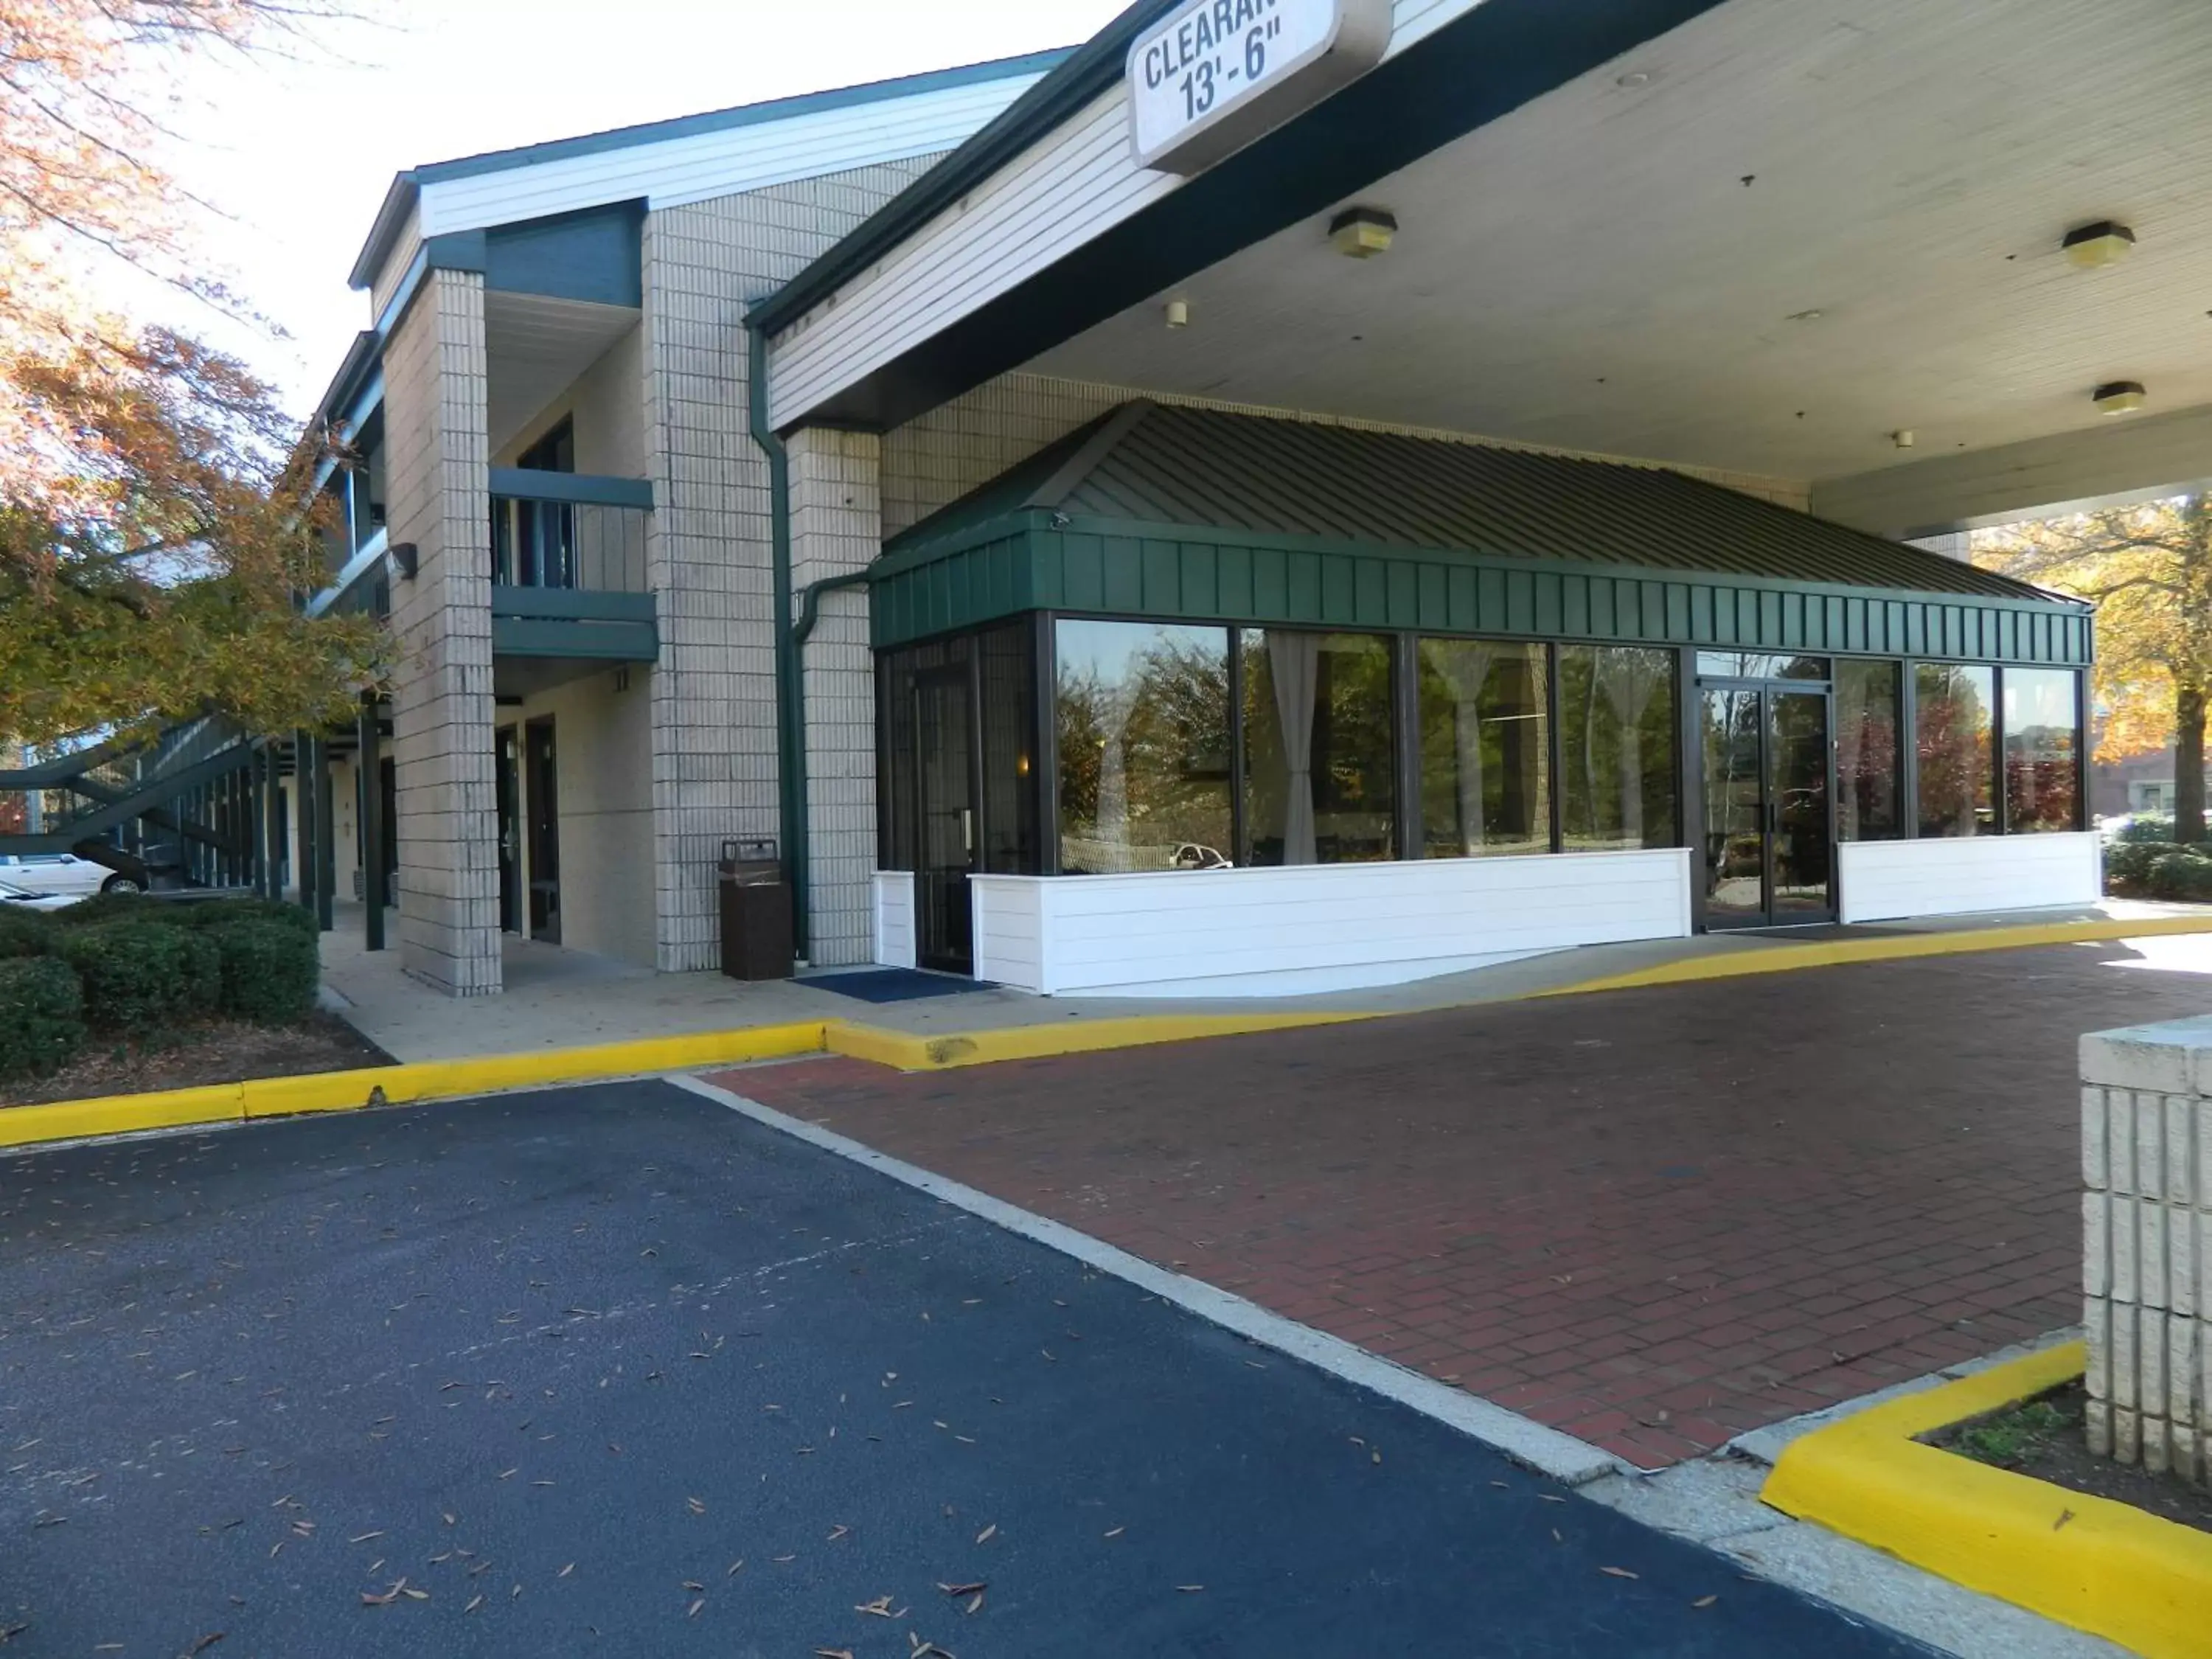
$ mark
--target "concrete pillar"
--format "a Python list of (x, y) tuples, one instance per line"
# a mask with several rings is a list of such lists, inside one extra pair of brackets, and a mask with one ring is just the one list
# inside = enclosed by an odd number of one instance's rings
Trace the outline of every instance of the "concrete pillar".
[[(825, 593), (804, 658), (809, 849), (809, 962), (817, 966), (860, 963), (872, 960), (872, 877), (876, 866), (875, 709), (867, 590), (856, 586)], [(810, 584), (863, 570), (881, 552), (880, 441), (873, 434), (807, 428), (790, 438), (793, 615), (798, 620)]]
[(494, 770), (485, 325), (482, 276), (475, 273), (431, 270), (385, 350), (388, 539), (416, 547), (416, 576), (394, 574), (391, 620), (409, 657), (392, 702), (398, 814), (399, 927), (403, 964), (409, 973), (460, 997), (496, 994), (501, 988)]

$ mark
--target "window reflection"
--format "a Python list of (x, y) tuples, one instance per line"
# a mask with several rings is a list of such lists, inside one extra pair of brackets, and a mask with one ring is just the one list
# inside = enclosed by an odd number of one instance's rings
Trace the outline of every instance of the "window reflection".
[(1146, 623), (1061, 620), (1055, 624), (1057, 675), (1055, 695), (1061, 869), (1071, 875), (1167, 869), (1185, 863), (1225, 860), (1231, 847), (1229, 635), (1226, 629)]
[(1541, 645), (1424, 638), (1419, 642), (1419, 705), (1424, 854), (1433, 858), (1548, 853), (1551, 846), (1547, 652)]
[(2071, 671), (2008, 668), (2003, 672), (2002, 690), (2007, 828), (2015, 833), (2074, 830), (2077, 828), (2080, 781), (2078, 746), (2079, 679)]
[(1899, 765), (1900, 665), (1893, 661), (1841, 660), (1836, 664), (1834, 680), (1838, 781), (1838, 831), (1840, 840), (1851, 841), (1892, 839), (1901, 834)]
[(1998, 831), (1994, 798), (1994, 724), (1995, 671), (1990, 667), (1922, 663), (1916, 669), (1917, 733), (1919, 834), (1925, 837), (1967, 836)]
[(1268, 629), (1242, 633), (1246, 769), (1245, 830), (1250, 863), (1293, 865), (1386, 860), (1395, 855), (1395, 802), (1391, 641), (1384, 636)]
[(1675, 654), (1666, 650), (1563, 645), (1559, 650), (1563, 849), (1570, 852), (1676, 845)]
[(1702, 677), (1723, 678), (1775, 679), (1824, 679), (1830, 677), (1830, 659), (1770, 653), (1700, 651), (1697, 657), (1697, 672)]

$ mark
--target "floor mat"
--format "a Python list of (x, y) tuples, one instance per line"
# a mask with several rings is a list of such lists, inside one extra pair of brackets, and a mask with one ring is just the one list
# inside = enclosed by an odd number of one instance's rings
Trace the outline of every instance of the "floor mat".
[(872, 1004), (886, 1004), (963, 994), (996, 988), (993, 983), (957, 976), (907, 969), (884, 968), (808, 976), (798, 981), (808, 988), (824, 990)]

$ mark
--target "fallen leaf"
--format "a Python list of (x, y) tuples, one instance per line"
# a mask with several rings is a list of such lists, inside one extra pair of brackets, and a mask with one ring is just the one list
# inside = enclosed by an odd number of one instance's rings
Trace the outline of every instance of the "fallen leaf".
[(1176, 1585), (1177, 1591), (1183, 1593), (1197, 1593), (1204, 1590), (1204, 1586), (1200, 1584)]
[(380, 1530), (368, 1532), (349, 1538), (348, 1541), (351, 1544), (360, 1544), (384, 1536), (385, 1533)]
[(852, 1650), (848, 1649), (837, 1649), (818, 1648), (813, 1650), (814, 1659), (855, 1659)]
[(197, 1639), (186, 1651), (186, 1659), (190, 1659), (225, 1639), (227, 1632), (215, 1632)]
[[(457, 1524), (456, 1516), (452, 1512), (441, 1512), (441, 1518), (445, 1525), (450, 1528)], [(548, 1482), (543, 1484), (551, 1484)]]
[(2075, 1513), (2070, 1508), (2063, 1509), (2053, 1524), (2052, 1530), (2056, 1531), (2062, 1528), (2075, 1517)]
[(564, 1578), (571, 1575), (574, 1570), (576, 1563), (571, 1562), (560, 1569), (556, 1574), (556, 1578)]
[(732, 1577), (744, 1565), (744, 1559), (740, 1559), (732, 1564), (725, 1577)]
[(1693, 1608), (1701, 1609), (1710, 1607), (1717, 1602), (1718, 1598), (1717, 1595), (1708, 1595), (1693, 1601), (1691, 1604)]
[(518, 1468), (511, 1468), (499, 1474), (495, 1478), (500, 1480), (506, 1480), (520, 1471)]
[(775, 1563), (781, 1564), (790, 1563), (797, 1559), (796, 1554), (789, 1554), (772, 1558)]
[(986, 1580), (969, 1583), (955, 1584), (940, 1583), (938, 1587), (945, 1594), (956, 1598), (969, 1595), (982, 1590), (988, 1587)]
[(701, 1597), (691, 1603), (687, 1613), (687, 1618), (696, 1618), (705, 1605), (705, 1599)]
[(482, 1606), (485, 1599), (482, 1594), (478, 1594), (466, 1604), (464, 1609), (465, 1614), (472, 1613)]
[(851, 1528), (845, 1524), (837, 1524), (827, 1536), (826, 1541), (836, 1541), (849, 1534)]
[(979, 1592), (969, 1600), (963, 1611), (966, 1614), (972, 1615), (980, 1610), (983, 1604), (984, 1599), (983, 1595)]
[(854, 1610), (861, 1613), (889, 1619), (899, 1616), (891, 1609), (892, 1595), (884, 1595), (866, 1604), (856, 1605)]
[(694, 1515), (703, 1515), (706, 1511), (706, 1506), (702, 1501), (695, 1497), (690, 1497), (685, 1499), (687, 1510)]
[(1548, 1493), (1540, 1493), (1536, 1495), (1539, 1500), (1558, 1504), (1565, 1504), (1567, 1500), (1565, 1497)]
[(1607, 1575), (1626, 1579), (1638, 1579), (1639, 1574), (1624, 1568), (1608, 1565), (1601, 1567), (1599, 1571)]
[(1121, 1535), (1126, 1530), (1126, 1526), (1118, 1526), (1107, 1531), (1103, 1535), (1106, 1539), (1111, 1539)]
[(996, 1533), (998, 1529), (995, 1523), (988, 1526), (978, 1534), (975, 1541), (979, 1545), (988, 1541)]
[(419, 1601), (427, 1601), (430, 1599), (429, 1592), (410, 1587), (403, 1590), (402, 1594), (409, 1599)]
[(705, 1586), (697, 1581), (682, 1581), (682, 1589), (696, 1593), (703, 1592)]

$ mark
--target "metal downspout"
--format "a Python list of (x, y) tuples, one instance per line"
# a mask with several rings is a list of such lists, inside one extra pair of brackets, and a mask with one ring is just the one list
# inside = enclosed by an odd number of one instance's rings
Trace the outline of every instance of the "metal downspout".
[(802, 958), (807, 955), (810, 915), (802, 687), (794, 668), (791, 582), (791, 511), (788, 453), (769, 422), (767, 335), (749, 319), (749, 425), (755, 441), (766, 456), (769, 468), (772, 588), (780, 817), (783, 856), (792, 892), (794, 952)]

